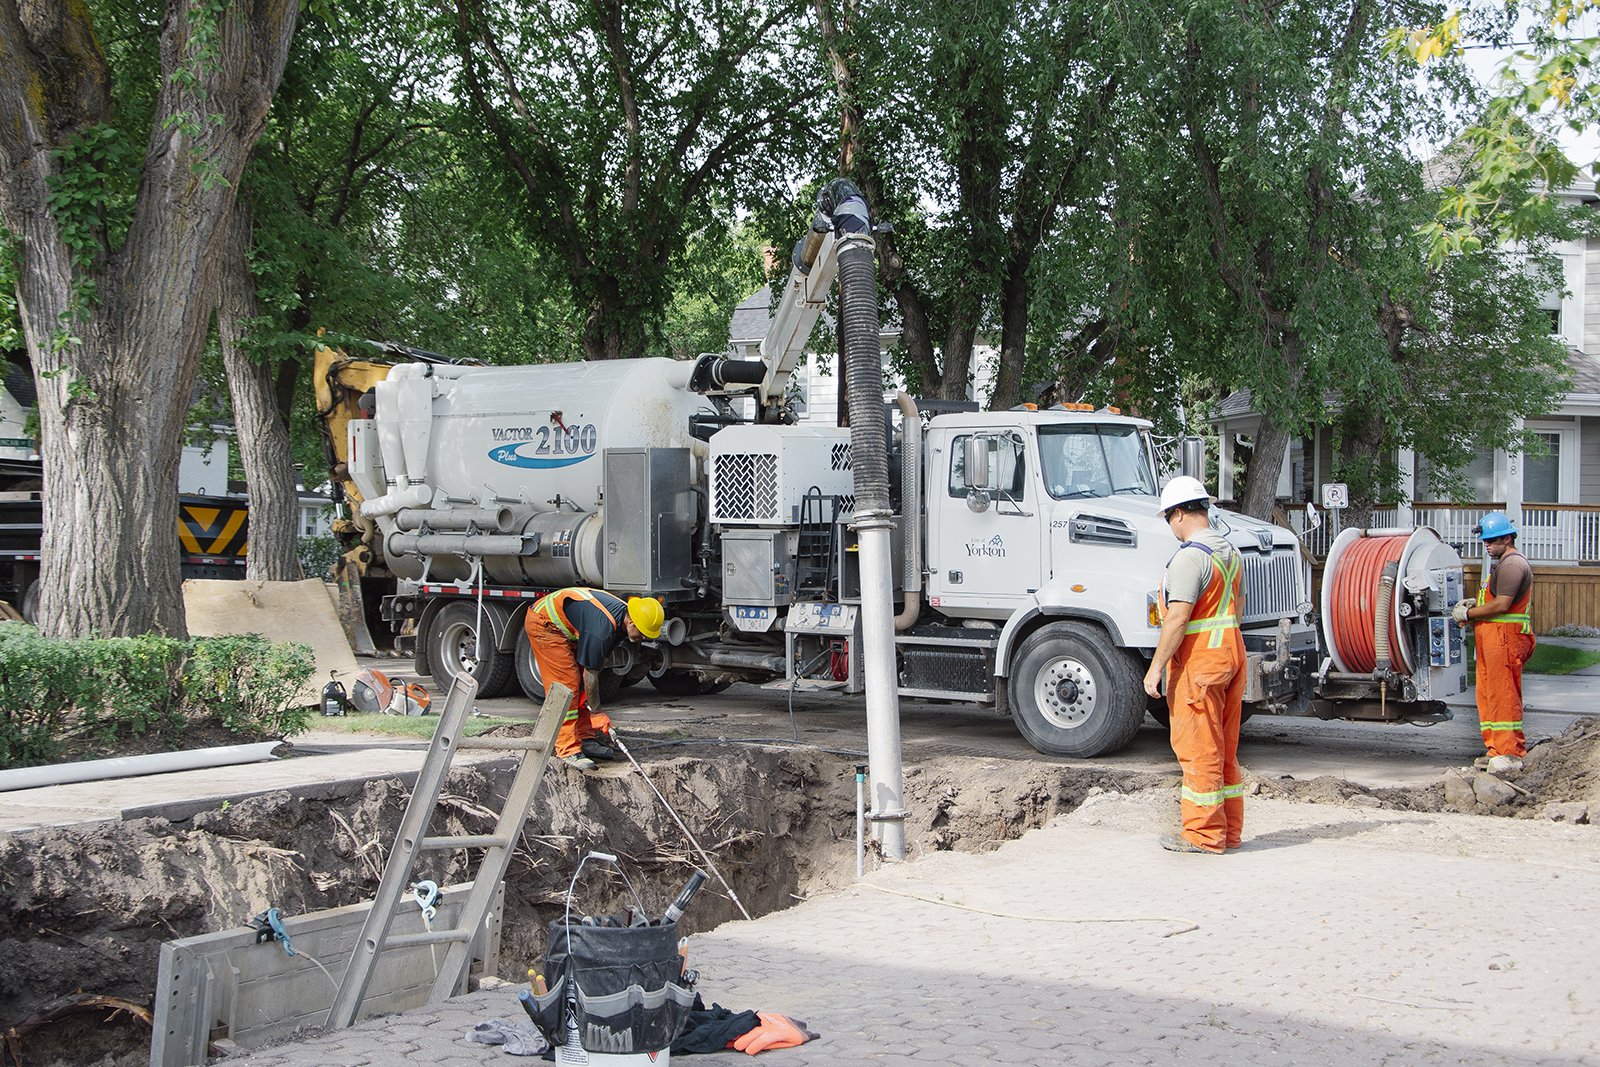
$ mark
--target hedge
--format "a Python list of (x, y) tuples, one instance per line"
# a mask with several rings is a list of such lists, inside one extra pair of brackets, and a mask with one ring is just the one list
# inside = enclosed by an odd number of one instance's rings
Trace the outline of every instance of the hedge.
[(30, 627), (14, 623), (0, 623), (0, 769), (58, 762), (68, 746), (112, 750), (126, 738), (155, 737), (180, 749), (186, 729), (211, 723), (229, 732), (254, 737), (288, 736), (306, 729), (313, 709), (294, 706), (295, 697), (315, 669), (312, 649), (301, 643), (272, 643), (256, 635), (183, 640), (153, 636), (74, 640), (44, 638)]

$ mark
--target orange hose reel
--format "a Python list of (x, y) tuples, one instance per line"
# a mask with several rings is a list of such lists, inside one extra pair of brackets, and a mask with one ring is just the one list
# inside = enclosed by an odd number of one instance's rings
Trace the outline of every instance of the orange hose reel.
[(1396, 667), (1401, 667), (1408, 657), (1404, 655), (1393, 599), (1383, 605), (1377, 604), (1380, 578), (1385, 565), (1400, 560), (1410, 538), (1407, 534), (1365, 537), (1351, 541), (1337, 558), (1331, 574), (1324, 576), (1330, 592), (1324, 626), (1329, 641), (1348, 672), (1366, 674), (1376, 668), (1375, 626), (1378, 609), (1391, 613), (1390, 641)]

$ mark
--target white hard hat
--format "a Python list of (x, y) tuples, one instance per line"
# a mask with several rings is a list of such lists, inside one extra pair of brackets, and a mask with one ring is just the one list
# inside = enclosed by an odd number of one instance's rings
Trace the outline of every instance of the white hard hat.
[(1170, 480), (1163, 489), (1160, 496), (1160, 510), (1164, 517), (1173, 508), (1182, 504), (1198, 501), (1210, 502), (1211, 498), (1203, 483), (1192, 476), (1177, 476)]

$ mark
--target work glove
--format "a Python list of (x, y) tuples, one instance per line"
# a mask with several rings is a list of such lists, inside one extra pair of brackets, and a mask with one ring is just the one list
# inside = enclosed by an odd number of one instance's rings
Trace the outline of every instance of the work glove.
[(765, 1050), (798, 1046), (819, 1036), (809, 1031), (803, 1021), (792, 1020), (780, 1014), (759, 1012), (760, 1025), (735, 1040), (732, 1047), (749, 1055), (754, 1055)]
[(1452, 617), (1457, 624), (1465, 625), (1468, 621), (1467, 613), (1473, 602), (1470, 600), (1463, 599), (1458, 602), (1452, 610)]

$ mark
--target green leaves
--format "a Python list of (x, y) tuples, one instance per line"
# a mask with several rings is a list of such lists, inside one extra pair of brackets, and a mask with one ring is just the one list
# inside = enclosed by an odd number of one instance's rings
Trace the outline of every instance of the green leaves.
[(112, 749), (123, 739), (155, 736), (180, 749), (185, 728), (209, 722), (248, 737), (285, 737), (302, 730), (309, 719), (309, 710), (294, 706), (295, 697), (314, 669), (314, 657), (305, 644), (274, 644), (256, 636), (179, 640), (151, 636), (109, 639), (63, 640), (41, 638), (30, 626), (0, 623), (0, 768), (55, 762), (66, 745), (78, 750)]

